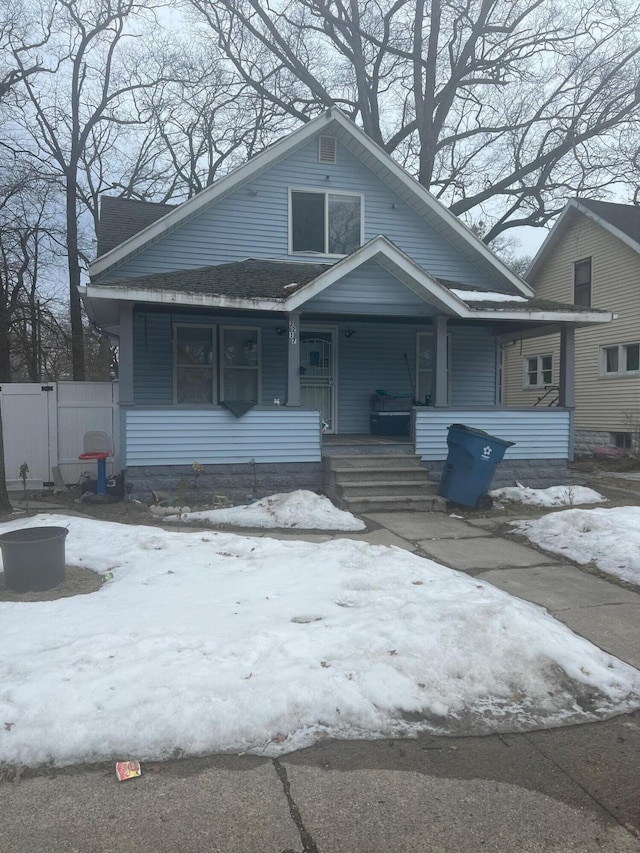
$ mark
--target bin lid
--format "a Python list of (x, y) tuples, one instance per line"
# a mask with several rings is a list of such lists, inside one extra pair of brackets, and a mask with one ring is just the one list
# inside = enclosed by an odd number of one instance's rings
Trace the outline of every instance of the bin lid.
[(494, 436), (487, 432), (479, 429), (456, 423), (457, 424), (451, 424), (448, 428), (449, 431), (454, 430), (480, 436), (488, 440), (502, 444), (509, 447), (513, 446), (517, 443)]

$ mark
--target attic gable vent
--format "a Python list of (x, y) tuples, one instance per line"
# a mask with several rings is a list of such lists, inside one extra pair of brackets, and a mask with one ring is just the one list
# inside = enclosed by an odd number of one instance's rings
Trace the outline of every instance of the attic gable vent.
[(318, 163), (331, 164), (336, 162), (337, 141), (335, 137), (320, 135), (318, 142)]

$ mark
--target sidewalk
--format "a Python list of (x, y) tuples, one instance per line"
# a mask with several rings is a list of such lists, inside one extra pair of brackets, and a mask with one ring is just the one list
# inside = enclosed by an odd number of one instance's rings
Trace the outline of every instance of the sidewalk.
[[(469, 851), (571, 851), (640, 852), (640, 716), (639, 712), (603, 722), (524, 734), (475, 738), (423, 738), (405, 741), (328, 741), (274, 761), (246, 756), (223, 756), (171, 762), (143, 769), (143, 777), (119, 785), (111, 768), (71, 768), (1, 786), (0, 853), (104, 853), (121, 848), (134, 853), (237, 853), (465, 853)], [(464, 520), (432, 513), (380, 513), (367, 519), (381, 526), (369, 533), (346, 535), (378, 544), (394, 544), (465, 572), (542, 606), (578, 633), (635, 666), (640, 667), (640, 595), (496, 533), (492, 519)], [(325, 541), (332, 535), (283, 533), (258, 534)]]

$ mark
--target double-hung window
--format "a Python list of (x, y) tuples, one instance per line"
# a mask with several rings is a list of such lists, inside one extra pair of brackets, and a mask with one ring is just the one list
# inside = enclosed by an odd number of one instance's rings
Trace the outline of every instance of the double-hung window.
[(290, 190), (290, 253), (306, 253), (342, 256), (350, 254), (362, 244), (362, 196), (358, 194), (305, 190)]
[(250, 402), (258, 403), (260, 394), (260, 344), (259, 329), (243, 327), (230, 326), (221, 328), (221, 400)]
[(574, 263), (574, 304), (587, 307), (591, 307), (591, 291), (592, 269), (591, 257)]
[(640, 374), (640, 343), (633, 343), (623, 344), (601, 348), (600, 376), (612, 376), (635, 375)]
[(216, 361), (215, 357), (216, 345), (215, 327), (206, 326), (184, 326), (175, 326), (174, 337), (175, 367), (175, 399), (177, 403), (190, 404), (211, 404), (215, 402), (216, 384)]
[(260, 329), (253, 327), (227, 326), (222, 327), (199, 325), (177, 325), (174, 329), (175, 390), (173, 399), (180, 404), (204, 404), (215, 405), (220, 401), (239, 401), (260, 403), (261, 364)]
[(524, 388), (541, 388), (552, 384), (552, 355), (536, 356), (526, 357), (524, 361)]

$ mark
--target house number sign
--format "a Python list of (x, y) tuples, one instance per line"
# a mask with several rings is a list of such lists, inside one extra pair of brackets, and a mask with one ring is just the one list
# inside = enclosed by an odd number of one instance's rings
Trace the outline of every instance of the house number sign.
[(297, 344), (298, 339), (297, 332), (297, 323), (295, 319), (291, 318), (289, 321), (289, 342), (293, 345)]

